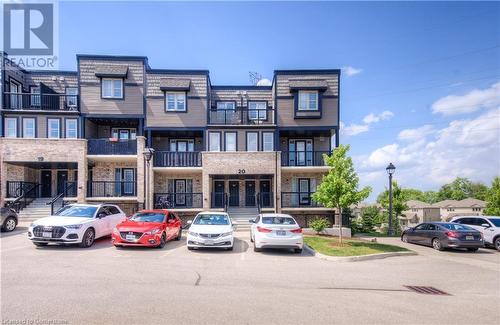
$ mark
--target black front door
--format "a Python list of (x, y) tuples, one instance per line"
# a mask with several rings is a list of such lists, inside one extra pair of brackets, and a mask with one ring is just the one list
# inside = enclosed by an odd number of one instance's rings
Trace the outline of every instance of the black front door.
[(245, 205), (248, 206), (255, 206), (255, 181), (246, 181), (245, 184)]
[(261, 180), (260, 183), (260, 194), (262, 207), (270, 207), (271, 205), (270, 185), (270, 181), (268, 180)]
[(40, 180), (41, 186), (41, 197), (51, 197), (52, 195), (52, 186), (51, 188), (52, 182), (52, 172), (49, 170), (42, 170), (41, 173), (41, 182)]
[(214, 190), (213, 207), (215, 208), (219, 208), (224, 206), (224, 181), (214, 181)]
[(239, 181), (229, 181), (229, 196), (230, 194), (229, 201), (229, 206), (239, 206)]
[(175, 193), (175, 205), (178, 206), (186, 206), (186, 180), (184, 179), (176, 179), (175, 182), (175, 189), (174, 187)]
[(57, 194), (63, 193), (65, 189), (65, 185), (68, 180), (68, 172), (66, 171), (57, 171)]
[(298, 180), (299, 184), (299, 205), (309, 206), (311, 202), (310, 199), (310, 179), (303, 179), (301, 178)]

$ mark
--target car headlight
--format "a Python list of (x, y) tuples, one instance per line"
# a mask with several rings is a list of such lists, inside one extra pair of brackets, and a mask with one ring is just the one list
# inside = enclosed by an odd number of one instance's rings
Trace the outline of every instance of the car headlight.
[(119, 232), (117, 228), (116, 227), (113, 229), (113, 233), (119, 235)]
[(230, 232), (222, 233), (221, 237), (230, 236), (234, 235), (233, 234), (233, 233), (231, 230)]
[(198, 233), (189, 231), (188, 234), (195, 237), (198, 237)]
[(70, 229), (80, 229), (82, 226), (82, 224), (78, 224), (74, 225), (70, 225), (64, 226), (65, 228)]
[(145, 233), (149, 235), (153, 235), (156, 234), (162, 230), (158, 228), (155, 228), (151, 230), (146, 232)]
[(32, 224), (31, 222), (30, 227), (34, 227), (33, 228), (37, 226), (37, 224), (33, 223)]

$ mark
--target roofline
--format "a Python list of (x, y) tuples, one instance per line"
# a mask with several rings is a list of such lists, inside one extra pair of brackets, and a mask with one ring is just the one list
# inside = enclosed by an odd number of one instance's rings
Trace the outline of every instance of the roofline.
[(146, 73), (157, 74), (179, 74), (183, 75), (194, 74), (202, 74), (208, 76), (209, 74), (209, 70), (200, 70), (192, 69), (194, 70), (186, 69), (146, 69)]
[(266, 86), (248, 85), (213, 85), (210, 87), (214, 90), (272, 90), (272, 86)]
[(93, 59), (112, 60), (137, 60), (147, 62), (149, 57), (145, 56), (137, 56), (117, 55), (105, 55), (85, 54), (77, 54), (76, 56), (78, 61), (81, 58), (86, 59), (90, 59), (95, 58)]
[(274, 70), (274, 74), (276, 75), (280, 74), (284, 75), (303, 74), (341, 74), (341, 69), (308, 69), (302, 70), (304, 69), (300, 69), (296, 70)]
[(77, 71), (73, 71), (57, 70), (26, 70), (26, 73), (31, 74), (53, 74), (70, 75), (77, 75)]

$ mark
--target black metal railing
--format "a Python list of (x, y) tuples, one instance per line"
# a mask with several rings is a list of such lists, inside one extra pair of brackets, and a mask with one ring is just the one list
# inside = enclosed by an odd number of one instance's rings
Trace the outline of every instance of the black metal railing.
[(39, 188), (42, 184), (34, 183), (35, 185), (29, 188), (25, 187), (21, 190), (20, 194), (15, 200), (10, 202), (6, 204), (6, 206), (18, 212), (24, 208), (29, 204), (36, 198), (38, 197), (39, 193)]
[(224, 208), (225, 211), (227, 211), (228, 201), (228, 195), (227, 193), (219, 192), (212, 192), (211, 195), (211, 208)]
[(272, 192), (261, 192), (257, 194), (257, 202), (259, 210), (259, 212), (261, 208), (270, 208), (274, 207), (274, 197)]
[(76, 182), (68, 182), (66, 181), (63, 186), (63, 191), (52, 199), (51, 201), (46, 203), (46, 205), (50, 205), (51, 209), (51, 215), (52, 215), (67, 204), (64, 200), (65, 197), (70, 196), (67, 194), (71, 194), (71, 196), (76, 196)]
[(155, 208), (160, 209), (186, 208), (203, 208), (203, 197), (202, 193), (155, 193), (154, 196)]
[(100, 139), (88, 139), (88, 148), (87, 150), (89, 155), (137, 155), (137, 140), (122, 140)]
[(198, 167), (202, 166), (201, 153), (199, 152), (175, 152), (159, 151), (154, 153), (154, 167)]
[(211, 124), (234, 125), (248, 125), (275, 124), (275, 109), (256, 109), (238, 108), (233, 110), (211, 109), (209, 110), (208, 123)]
[(30, 190), (37, 185), (39, 184), (35, 182), (17, 181), (8, 181), (6, 182), (7, 188), (6, 197), (9, 198), (16, 198), (22, 195), (26, 192)]
[(88, 181), (87, 192), (87, 197), (117, 197), (136, 196), (136, 181)]
[(282, 151), (281, 156), (281, 166), (326, 166), (323, 155), (325, 154), (329, 155), (331, 153), (328, 151)]
[(64, 196), (67, 197), (76, 197), (77, 195), (77, 181), (66, 181), (64, 187)]
[(303, 207), (321, 207), (322, 205), (316, 202), (312, 199), (313, 192), (281, 192), (281, 206), (290, 208)]
[(3, 108), (10, 110), (32, 110), (55, 111), (78, 111), (78, 95), (54, 94), (38, 94), (24, 93), (6, 92), (4, 95)]

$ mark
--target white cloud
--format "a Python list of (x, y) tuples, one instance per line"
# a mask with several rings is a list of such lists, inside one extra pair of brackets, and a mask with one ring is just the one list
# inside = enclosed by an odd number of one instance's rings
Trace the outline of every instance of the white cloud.
[(351, 136), (366, 132), (370, 131), (369, 130), (369, 125), (355, 124), (351, 124), (348, 126), (344, 126), (342, 129), (344, 135)]
[(485, 89), (475, 89), (464, 95), (451, 95), (443, 97), (432, 104), (432, 110), (434, 114), (439, 113), (445, 115), (454, 115), (474, 112), (484, 107), (492, 107), (500, 104), (500, 82), (497, 82), (490, 87)]
[(408, 141), (414, 141), (422, 139), (435, 132), (434, 127), (430, 125), (425, 125), (423, 126), (418, 128), (412, 129), (405, 129), (399, 132), (398, 137), (399, 140)]
[(351, 66), (344, 66), (346, 67), (342, 67), (343, 72), (348, 76), (353, 76), (358, 74), (362, 72), (362, 69), (355, 68)]
[(363, 118), (363, 122), (367, 124), (376, 123), (380, 121), (389, 119), (393, 117), (395, 115), (390, 111), (387, 110), (377, 115), (373, 113), (368, 114), (368, 115)]
[(379, 114), (369, 113), (371, 114), (366, 115), (363, 119), (364, 124), (359, 124), (353, 123), (347, 126), (341, 122), (340, 127), (342, 134), (348, 136), (353, 136), (362, 133), (368, 132), (370, 129), (370, 124), (377, 123), (383, 120), (391, 119), (395, 115), (390, 111), (386, 110)]

